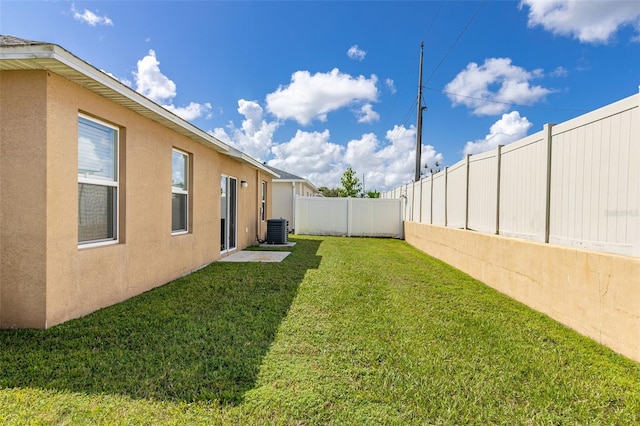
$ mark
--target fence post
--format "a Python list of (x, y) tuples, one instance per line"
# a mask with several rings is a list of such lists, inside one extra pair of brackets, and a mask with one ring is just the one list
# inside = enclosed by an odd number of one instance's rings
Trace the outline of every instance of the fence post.
[(464, 228), (465, 230), (469, 229), (468, 226), (469, 201), (469, 180), (470, 162), (470, 158), (471, 154), (467, 154), (465, 157), (465, 172), (466, 176), (465, 189), (465, 211)]
[(497, 182), (496, 205), (496, 213), (495, 230), (495, 234), (498, 235), (500, 234), (500, 203), (501, 181), (501, 163), (502, 147), (505, 145), (498, 145), (496, 153), (497, 158), (497, 162), (496, 166), (497, 170)]
[(448, 223), (448, 205), (447, 207), (448, 201), (448, 166), (446, 166), (444, 170), (445, 174), (444, 175), (444, 181), (445, 179), (444, 186), (444, 226), (447, 227)]
[(346, 209), (347, 217), (347, 237), (351, 237), (352, 229), (352, 217), (353, 219), (352, 210), (352, 198), (348, 196), (347, 201)]
[(419, 191), (419, 215), (418, 222), (421, 223), (422, 223), (422, 205), (423, 191), (422, 186), (423, 188), (423, 179), (421, 178), (419, 182), (420, 182)]
[(551, 179), (552, 169), (551, 165), (552, 161), (552, 130), (553, 124), (549, 123), (544, 125), (544, 133), (546, 152), (546, 188), (545, 211), (545, 229), (544, 242), (549, 244), (550, 226)]
[(412, 192), (411, 200), (412, 200), (411, 204), (411, 208), (410, 212), (411, 216), (411, 221), (414, 221), (414, 216), (413, 211), (414, 213), (415, 199), (415, 182), (414, 182), (411, 184)]
[(433, 177), (433, 173), (431, 173), (430, 178), (430, 206), (429, 204), (430, 212), (430, 222), (429, 222), (432, 226), (433, 222), (433, 183), (434, 179)]

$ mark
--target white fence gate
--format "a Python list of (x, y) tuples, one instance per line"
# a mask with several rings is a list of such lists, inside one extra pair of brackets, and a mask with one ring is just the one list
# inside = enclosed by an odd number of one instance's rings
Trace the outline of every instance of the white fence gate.
[(403, 238), (403, 201), (399, 199), (375, 199), (315, 197), (295, 197), (294, 202), (295, 219), (296, 223), (295, 234), (308, 235), (328, 235)]

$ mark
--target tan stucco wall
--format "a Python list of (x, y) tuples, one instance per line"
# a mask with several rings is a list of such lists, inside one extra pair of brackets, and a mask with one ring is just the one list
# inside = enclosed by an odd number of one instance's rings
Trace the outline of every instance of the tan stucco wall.
[(542, 313), (640, 363), (640, 259), (590, 251), (568, 248), (475, 232), (409, 222), (405, 222), (405, 240), (415, 247), (467, 273), (475, 278)]
[[(259, 232), (258, 213), (258, 179), (271, 183), (271, 177), (246, 164), (217, 152), (53, 74), (30, 71), (1, 72), (3, 80), (19, 81), (30, 87), (34, 86), (30, 80), (36, 79), (41, 87), (38, 91), (31, 89), (25, 102), (17, 102), (16, 95), (2, 94), (3, 102), (19, 117), (25, 113), (33, 119), (2, 120), (3, 134), (21, 133), (17, 127), (29, 124), (32, 137), (23, 136), (12, 144), (20, 145), (25, 154), (12, 163), (18, 174), (5, 169), (5, 140), (2, 141), (2, 206), (23, 192), (29, 194), (29, 203), (39, 209), (3, 209), (1, 242), (2, 252), (20, 247), (32, 258), (37, 259), (35, 271), (40, 267), (40, 284), (29, 298), (22, 298), (23, 312), (19, 316), (5, 309), (16, 301), (3, 299), (1, 327), (28, 327), (45, 328), (123, 300), (160, 285), (220, 258), (220, 178), (223, 173), (250, 182), (249, 187), (238, 189), (238, 250), (254, 243)], [(77, 119), (79, 111), (120, 127), (120, 243), (101, 247), (79, 248), (77, 242)], [(171, 159), (172, 147), (191, 153), (190, 232), (182, 235), (171, 235)], [(12, 293), (15, 286), (35, 285), (34, 269), (3, 261), (2, 294)], [(16, 216), (21, 215), (20, 238), (11, 237), (5, 210)], [(25, 236), (25, 230), (39, 239), (30, 244), (17, 241)], [(22, 181), (26, 178), (36, 182), (35, 186)], [(11, 282), (5, 280), (5, 275), (17, 277)], [(3, 189), (16, 186), (10, 194)], [(46, 295), (46, 309), (36, 307), (43, 304)]]
[(0, 328), (10, 328), (19, 323), (26, 327), (39, 327), (45, 322), (46, 248), (46, 114), (47, 72), (41, 71), (24, 74), (0, 72)]

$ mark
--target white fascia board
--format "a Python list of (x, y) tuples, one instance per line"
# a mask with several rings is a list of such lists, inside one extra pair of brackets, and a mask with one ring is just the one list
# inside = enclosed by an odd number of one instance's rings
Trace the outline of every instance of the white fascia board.
[(273, 181), (275, 182), (282, 183), (303, 183), (311, 188), (316, 192), (320, 192), (319, 191), (316, 187), (316, 186), (306, 179), (277, 179)]

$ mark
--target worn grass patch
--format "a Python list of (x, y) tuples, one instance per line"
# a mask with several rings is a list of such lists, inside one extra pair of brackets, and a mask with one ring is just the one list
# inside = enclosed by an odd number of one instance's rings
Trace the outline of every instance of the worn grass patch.
[(0, 418), (4, 424), (142, 424), (640, 424), (640, 366), (483, 285), (479, 282), (397, 240), (297, 237), (292, 253), (280, 264), (218, 263), (131, 300), (46, 331), (0, 331)]

